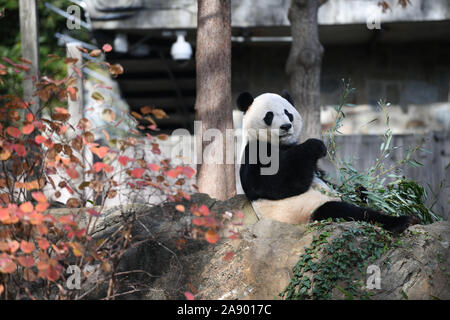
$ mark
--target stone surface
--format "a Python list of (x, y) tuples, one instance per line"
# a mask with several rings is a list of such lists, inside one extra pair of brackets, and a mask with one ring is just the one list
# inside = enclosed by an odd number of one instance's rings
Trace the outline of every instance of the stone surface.
[[(182, 250), (177, 249), (176, 241), (190, 232), (190, 217), (175, 210), (173, 202), (150, 208), (139, 207), (142, 213), (134, 225), (132, 234), (136, 242), (148, 240), (128, 251), (121, 262), (120, 271), (143, 270), (148, 274), (135, 275), (134, 281), (138, 281), (148, 289), (129, 297), (141, 299), (184, 299), (183, 293), (187, 291), (194, 293), (196, 299), (281, 299), (278, 295), (286, 287), (292, 276), (292, 269), (305, 249), (310, 246), (313, 236), (318, 233), (305, 226), (292, 225), (266, 219), (258, 220), (245, 196), (240, 195), (223, 202), (212, 199), (202, 193), (191, 196), (191, 201), (183, 204), (188, 207), (193, 203), (206, 205), (217, 213), (239, 209), (244, 213), (243, 224), (235, 229), (241, 231), (240, 239), (231, 240), (224, 237), (216, 245), (212, 245), (203, 240), (188, 240)], [(381, 268), (381, 288), (375, 291), (371, 299), (450, 299), (450, 253), (449, 249), (450, 237), (450, 221), (442, 221), (427, 225), (416, 225), (409, 228), (398, 238), (403, 243), (391, 249), (380, 259), (374, 263)], [(114, 231), (128, 215), (120, 212), (132, 208), (125, 206), (121, 209), (109, 209), (109, 213), (97, 224), (95, 237), (104, 237)], [(327, 227), (331, 234), (329, 241), (338, 236), (344, 230), (357, 226), (355, 222), (334, 223)], [(333, 299), (345, 299), (339, 290), (333, 290)], [(229, 261), (224, 257), (231, 252), (235, 253)], [(57, 209), (59, 214), (68, 209)]]

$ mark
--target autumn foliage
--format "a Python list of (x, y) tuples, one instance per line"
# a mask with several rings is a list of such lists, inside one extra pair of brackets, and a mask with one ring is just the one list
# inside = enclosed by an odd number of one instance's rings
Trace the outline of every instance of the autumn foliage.
[[(74, 66), (76, 59), (49, 55), (48, 63), (58, 60), (72, 66), (75, 74), (69, 74), (61, 79), (52, 79), (48, 74), (35, 80), (35, 96), (39, 97), (41, 105), (38, 111), (32, 103), (13, 95), (0, 96), (0, 299), (60, 299), (83, 298), (82, 294), (66, 288), (67, 272), (68, 265), (77, 265), (82, 271), (87, 266), (94, 266), (102, 275), (101, 279), (107, 286), (107, 298), (113, 298), (117, 288), (116, 268), (125, 250), (133, 245), (130, 234), (133, 220), (107, 239), (98, 239), (91, 235), (105, 207), (107, 200), (116, 198), (122, 187), (137, 193), (144, 189), (156, 190), (168, 200), (178, 202), (191, 199), (183, 185), (197, 173), (190, 166), (171, 165), (171, 160), (162, 158), (159, 141), (169, 138), (164, 134), (140, 134), (134, 129), (126, 139), (111, 139), (106, 131), (95, 127), (85, 117), (77, 123), (71, 123), (71, 117), (66, 108), (68, 100), (76, 100), (80, 93), (76, 86), (76, 77), (82, 77), (81, 70)], [(219, 231), (223, 224), (219, 216), (204, 205), (186, 208), (181, 203), (174, 207), (178, 212), (193, 215), (190, 238), (205, 239), (212, 244), (219, 240)], [(156, 120), (167, 116), (163, 110), (147, 106), (132, 115), (139, 129), (149, 129), (157, 132)], [(29, 71), (30, 62), (24, 59), (15, 62), (3, 56), (0, 65), (0, 86), (10, 70), (17, 73)], [(143, 139), (147, 140), (155, 160), (149, 163), (142, 158), (134, 158), (129, 150), (143, 143)], [(70, 195), (64, 199), (65, 207), (74, 208), (71, 214), (59, 216), (52, 214), (50, 197), (57, 200), (62, 198), (63, 191)], [(96, 64), (115, 77), (125, 72), (120, 65), (111, 65), (99, 59)], [(113, 48), (107, 44), (100, 50), (89, 51), (81, 47), (77, 48), (95, 59)], [(94, 139), (94, 130), (100, 130), (104, 135), (104, 146)], [(117, 122), (113, 111), (108, 109), (106, 117), (112, 123)], [(97, 101), (104, 101), (103, 96), (96, 91), (92, 96)], [(88, 161), (87, 154), (95, 155), (94, 161)], [(89, 60), (84, 66), (95, 63)], [(187, 236), (176, 244), (186, 241)]]

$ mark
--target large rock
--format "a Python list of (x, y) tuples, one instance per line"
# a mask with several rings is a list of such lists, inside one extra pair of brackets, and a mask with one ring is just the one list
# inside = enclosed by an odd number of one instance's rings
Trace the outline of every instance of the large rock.
[[(121, 270), (142, 270), (148, 273), (133, 279), (150, 288), (132, 298), (157, 299), (183, 299), (185, 291), (193, 292), (196, 299), (281, 299), (279, 295), (288, 284), (293, 275), (293, 269), (300, 257), (311, 244), (312, 240), (322, 231), (305, 226), (292, 225), (266, 219), (258, 220), (245, 196), (237, 196), (224, 202), (212, 199), (202, 193), (192, 196), (191, 202), (206, 205), (213, 211), (221, 213), (238, 209), (244, 213), (243, 225), (238, 228), (241, 234), (240, 239), (231, 240), (224, 237), (217, 245), (212, 245), (203, 240), (189, 240), (181, 251), (177, 247), (177, 240), (190, 232), (190, 217), (174, 209), (175, 204), (166, 204), (152, 208), (127, 206), (109, 209), (96, 228), (95, 236), (104, 237), (114, 231), (129, 216), (123, 211), (137, 210), (145, 212), (133, 227), (133, 237), (136, 241), (149, 240), (129, 251), (125, 256), (121, 264)], [(401, 235), (394, 238), (396, 244), (374, 263), (381, 268), (381, 289), (373, 289), (371, 299), (450, 299), (450, 253), (449, 249), (450, 237), (450, 222), (443, 221), (427, 225), (416, 225), (409, 228)], [(328, 242), (338, 239), (343, 231), (361, 226), (355, 222), (326, 224), (325, 229), (330, 235)], [(338, 290), (333, 290), (332, 299), (344, 299), (348, 297)], [(356, 276), (365, 284), (367, 277), (356, 272)], [(363, 240), (361, 235), (354, 238), (356, 246)], [(231, 252), (235, 252), (231, 259), (224, 259)], [(188, 208), (192, 203), (187, 202), (183, 204)]]
[[(226, 241), (218, 246), (208, 265), (204, 268), (198, 281), (199, 291), (196, 298), (203, 299), (280, 299), (279, 294), (288, 284), (293, 275), (292, 270), (305, 248), (311, 246), (312, 236), (317, 235), (317, 231), (309, 232), (305, 228), (269, 220), (261, 220), (244, 232), (241, 240), (232, 242)], [(390, 250), (373, 264), (381, 268), (381, 289), (373, 289), (371, 299), (450, 299), (450, 256), (448, 248), (450, 239), (450, 222), (437, 222), (426, 226), (417, 225), (410, 227), (400, 238), (402, 243)], [(355, 222), (333, 223), (328, 229), (331, 234), (329, 241), (337, 238), (342, 231), (359, 227)], [(223, 255), (229, 250), (234, 250), (235, 254), (231, 262), (223, 261)], [(347, 298), (340, 290), (333, 290), (332, 299), (343, 299)], [(362, 282), (366, 284), (366, 276), (360, 276)], [(391, 267), (383, 267), (387, 261)]]

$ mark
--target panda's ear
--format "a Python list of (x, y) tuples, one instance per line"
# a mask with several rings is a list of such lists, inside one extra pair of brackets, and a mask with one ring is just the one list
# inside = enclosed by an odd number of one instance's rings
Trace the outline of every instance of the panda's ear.
[(252, 104), (254, 100), (253, 96), (249, 93), (248, 92), (244, 92), (240, 94), (237, 99), (237, 105), (239, 110), (245, 113)]
[(281, 96), (284, 98), (290, 103), (294, 106), (294, 102), (293, 99), (289, 93), (285, 88), (282, 92)]

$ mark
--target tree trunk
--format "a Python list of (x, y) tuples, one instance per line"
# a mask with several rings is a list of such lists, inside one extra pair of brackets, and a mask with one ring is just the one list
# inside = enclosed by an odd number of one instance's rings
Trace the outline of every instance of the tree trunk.
[(323, 48), (319, 41), (318, 28), (318, 7), (325, 1), (311, 0), (292, 0), (288, 15), (291, 24), (292, 44), (286, 67), (286, 71), (290, 79), (290, 88), (294, 100), (295, 106), (303, 118), (303, 127), (302, 138), (305, 139), (312, 137), (319, 138), (321, 133), (320, 116), (320, 82), (321, 64), (323, 52)]
[[(234, 140), (226, 135), (226, 129), (233, 129), (232, 116), (231, 89), (231, 9), (230, 0), (198, 0), (198, 10), (196, 52), (197, 93), (196, 100), (196, 120), (201, 121), (201, 132), (197, 132), (197, 147), (202, 146), (200, 158), (202, 162), (199, 166), (197, 183), (200, 192), (208, 194), (212, 197), (223, 200), (236, 194), (234, 163), (225, 159), (230, 157), (234, 160)], [(207, 155), (215, 157), (214, 163), (205, 163)], [(211, 139), (205, 131), (209, 129), (219, 129), (214, 132), (208, 131), (215, 137)]]
[(40, 103), (39, 96), (33, 96), (34, 92), (34, 85), (33, 80), (37, 80), (39, 73), (40, 64), (39, 57), (39, 36), (37, 6), (36, 0), (20, 0), (19, 5), (20, 22), (22, 57), (31, 61), (30, 71), (27, 72), (24, 78), (24, 101), (29, 102), (33, 102), (31, 109), (37, 117), (39, 117), (38, 112), (40, 109)]

